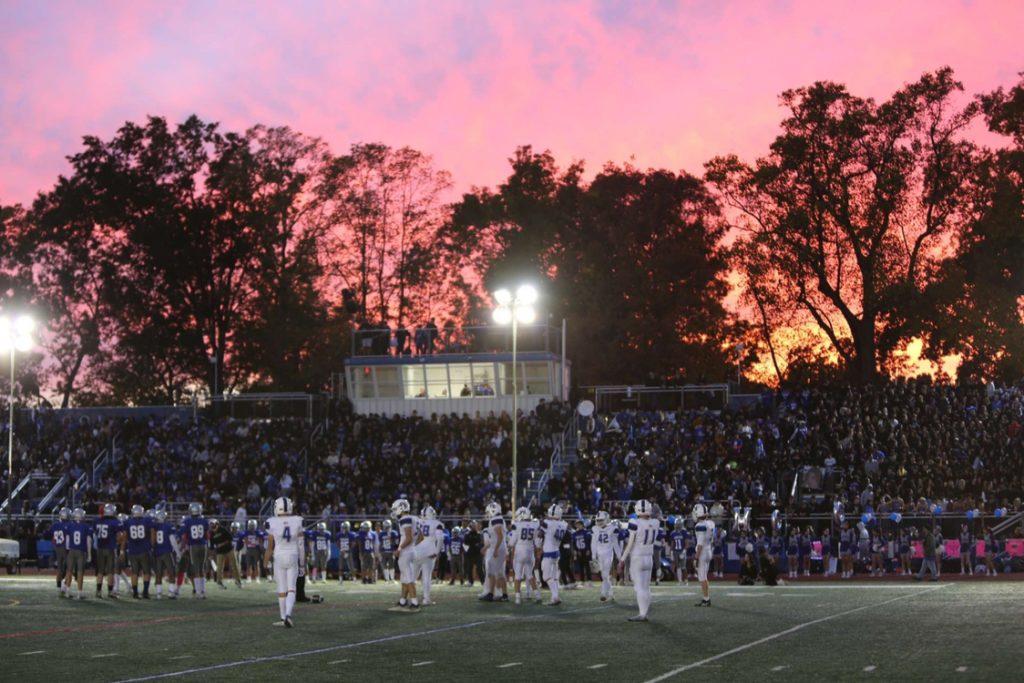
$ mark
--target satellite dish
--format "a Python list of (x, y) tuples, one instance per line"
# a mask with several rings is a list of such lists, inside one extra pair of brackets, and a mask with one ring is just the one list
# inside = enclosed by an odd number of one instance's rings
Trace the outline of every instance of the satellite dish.
[(577, 408), (577, 412), (584, 417), (590, 417), (594, 413), (595, 407), (594, 403), (589, 400), (585, 400), (580, 402)]

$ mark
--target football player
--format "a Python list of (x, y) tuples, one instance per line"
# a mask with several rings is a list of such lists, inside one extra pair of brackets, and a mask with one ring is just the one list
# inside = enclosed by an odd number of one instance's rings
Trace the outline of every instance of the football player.
[(316, 529), (313, 533), (313, 553), (312, 582), (321, 581), (326, 581), (327, 571), (327, 566), (330, 556), (330, 535), (327, 529), (327, 523), (322, 521), (317, 523)]
[(295, 515), (292, 502), (289, 498), (280, 497), (275, 500), (274, 508), (275, 516), (268, 520), (268, 542), (264, 560), (265, 564), (273, 563), (273, 572), (277, 586), (280, 620), (274, 623), (275, 626), (293, 627), (292, 612), (296, 597), (296, 583), (299, 572), (304, 570), (304, 551), (302, 518)]
[(370, 521), (363, 521), (360, 526), (359, 539), (360, 561), (360, 571), (363, 584), (370, 584), (375, 582), (375, 563), (379, 548), (377, 533), (372, 530)]
[(714, 537), (712, 555), (714, 575), (719, 578), (723, 578), (724, 556), (724, 545), (727, 532), (723, 529), (717, 529)]
[[(628, 521), (622, 520), (616, 523), (613, 523), (616, 528), (615, 530), (617, 535), (619, 548), (624, 549), (629, 538)], [(629, 585), (629, 570), (630, 558), (620, 553), (620, 561), (625, 563), (623, 569), (617, 570), (619, 585)]]
[[(173, 598), (179, 595), (182, 587), (187, 577), (191, 581), (189, 577), (190, 573), (190, 558), (187, 528), (186, 523), (188, 516), (184, 515), (181, 520), (172, 537), (172, 543), (176, 544), (177, 564), (176, 578), (172, 593)], [(192, 591), (194, 596), (196, 592), (196, 587), (194, 582), (192, 582)]]
[(673, 529), (669, 534), (669, 545), (671, 553), (672, 570), (678, 583), (682, 585), (688, 585), (686, 566), (686, 553), (687, 533), (685, 527), (685, 523), (682, 517), (679, 516), (674, 519)]
[(420, 540), (414, 549), (415, 565), (414, 572), (420, 577), (422, 585), (422, 605), (428, 605), (432, 604), (430, 596), (434, 566), (443, 546), (443, 540), (442, 523), (438, 521), (435, 509), (428, 505), (422, 509), (418, 522)]
[(247, 527), (243, 538), (246, 568), (249, 583), (260, 582), (263, 542), (263, 533), (258, 524), (257, 519), (251, 519), (247, 521)]
[(66, 527), (70, 522), (71, 512), (69, 508), (63, 506), (59, 512), (58, 520), (51, 525), (50, 537), (54, 550), (57, 573), (56, 580), (59, 597), (64, 597), (66, 593), (66, 587), (63, 582), (64, 577), (67, 572), (67, 550)]
[(96, 546), (96, 597), (101, 599), (103, 578), (107, 576), (108, 597), (117, 597), (114, 592), (115, 555), (119, 550), (121, 544), (120, 525), (116, 517), (116, 506), (111, 503), (103, 504), (102, 510), (103, 514), (96, 522), (93, 529)]
[(605, 511), (599, 511), (595, 519), (595, 529), (591, 539), (591, 554), (599, 563), (602, 581), (600, 598), (602, 602), (613, 599), (611, 575), (615, 560), (620, 557), (621, 547), (618, 541), (617, 530), (611, 521), (609, 513)]
[(416, 537), (418, 526), (418, 521), (415, 516), (411, 515), (409, 502), (404, 499), (398, 499), (393, 503), (391, 513), (394, 518), (398, 520), (400, 537), (399, 545), (396, 552), (398, 563), (401, 586), (401, 592), (399, 606), (415, 610), (419, 609), (419, 604), (416, 593), (415, 555)]
[(539, 523), (532, 520), (532, 515), (529, 509), (521, 506), (516, 512), (509, 533), (512, 545), (515, 604), (521, 604), (521, 585), (523, 581), (527, 581), (527, 600), (533, 599), (535, 590), (539, 594), (533, 573), (535, 564), (535, 548)]
[(338, 569), (339, 579), (339, 584), (343, 584), (344, 578), (346, 573), (351, 574), (353, 570), (351, 560), (352, 534), (349, 522), (345, 521), (341, 523), (335, 539), (339, 549)]
[[(637, 517), (628, 523), (629, 537), (622, 556), (630, 558), (630, 572), (636, 594), (638, 606), (638, 615), (628, 618), (632, 622), (646, 622), (651, 601), (650, 583), (652, 574), (654, 545), (660, 532), (660, 522), (651, 518), (652, 506), (648, 501), (641, 499), (634, 504), (634, 511)], [(625, 561), (620, 559), (619, 570), (624, 571)]]
[(158, 600), (162, 599), (162, 584), (164, 575), (168, 580), (168, 597), (173, 600), (176, 596), (174, 591), (175, 583), (175, 573), (176, 565), (173, 543), (176, 533), (173, 525), (167, 522), (167, 515), (165, 510), (158, 510), (156, 514), (155, 522), (152, 529), (155, 560), (155, 574), (156, 596)]
[(381, 525), (380, 540), (381, 560), (381, 564), (384, 581), (389, 584), (394, 580), (394, 552), (397, 545), (397, 533), (394, 529), (390, 520), (384, 520)]
[(490, 545), (484, 556), (486, 577), (490, 580), (490, 591), (485, 594), (482, 599), (486, 601), (502, 600), (507, 601), (506, 569), (507, 561), (507, 537), (504, 519), (501, 514), (501, 505), (497, 501), (493, 501), (485, 507), (485, 514), (488, 519), (488, 529), (490, 533)]
[(708, 573), (712, 557), (712, 547), (715, 536), (715, 523), (710, 517), (706, 506), (700, 502), (693, 506), (692, 514), (696, 524), (694, 529), (697, 547), (696, 551), (697, 571), (697, 577), (702, 589), (702, 601), (696, 605), (707, 607), (711, 606), (709, 591)]
[(233, 521), (230, 526), (232, 541), (232, 551), (231, 549), (232, 559), (236, 572), (236, 586), (242, 588), (242, 579), (246, 576), (242, 566), (242, 552), (244, 545), (244, 534), (241, 523), (237, 521)]
[(190, 570), (194, 590), (200, 599), (206, 599), (205, 582), (205, 569), (207, 564), (210, 533), (210, 523), (202, 514), (202, 505), (196, 501), (189, 504), (189, 515), (183, 522), (183, 536), (188, 550)]
[(149, 590), (151, 569), (150, 564), (150, 554), (153, 542), (153, 531), (151, 519), (145, 517), (145, 509), (137, 504), (132, 506), (131, 517), (125, 524), (127, 540), (129, 566), (131, 570), (131, 583), (133, 598), (140, 599), (138, 588), (139, 575), (143, 576), (143, 592), (140, 598), (149, 599)]
[(591, 558), (590, 553), (591, 532), (585, 528), (585, 523), (581, 520), (577, 520), (575, 527), (576, 527), (572, 534), (574, 555), (574, 571), (577, 579), (586, 587), (588, 581), (592, 580), (590, 565)]
[(842, 570), (842, 578), (849, 578), (853, 575), (855, 543), (855, 535), (854, 530), (850, 529), (849, 522), (843, 521), (841, 526), (840, 535), (840, 543), (839, 547)]
[(93, 527), (85, 521), (85, 510), (79, 506), (72, 512), (72, 521), (65, 525), (65, 546), (67, 550), (67, 564), (64, 585), (65, 590), (69, 590), (73, 576), (77, 582), (77, 596), (79, 600), (84, 600), (83, 588), (85, 568), (87, 563), (91, 560), (91, 549), (93, 537)]
[[(547, 605), (553, 606), (561, 604), (559, 589), (559, 567), (560, 547), (567, 530), (567, 523), (562, 520), (563, 510), (560, 504), (554, 503), (548, 509), (546, 519), (540, 523), (538, 533), (542, 545), (537, 549), (540, 554), (542, 577), (551, 592), (551, 599)], [(541, 599), (538, 591), (538, 601)]]

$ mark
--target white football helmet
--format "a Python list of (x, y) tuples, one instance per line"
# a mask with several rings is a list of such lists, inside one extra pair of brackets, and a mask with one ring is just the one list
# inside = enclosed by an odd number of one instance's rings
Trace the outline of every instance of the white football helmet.
[(382, 521), (382, 526), (383, 530), (387, 531), (391, 530), (392, 526), (392, 522), (386, 519)]
[(106, 516), (111, 516), (111, 517), (116, 515), (117, 509), (116, 505), (112, 503), (108, 503), (103, 506), (103, 515)]
[(363, 531), (370, 531), (371, 529), (371, 525), (369, 521), (363, 521), (360, 525), (360, 529)]
[(563, 511), (562, 506), (556, 503), (551, 505), (548, 509), (547, 514), (548, 518), (558, 520), (562, 519)]
[(293, 502), (288, 498), (283, 496), (276, 499), (274, 505), (274, 511), (276, 516), (280, 516), (291, 515), (293, 512)]
[(598, 512), (595, 518), (595, 522), (597, 526), (603, 528), (607, 526), (610, 520), (610, 514), (606, 511), (603, 510)]
[(501, 515), (501, 505), (497, 501), (493, 501), (487, 505), (485, 509), (485, 514), (488, 518), (492, 518)]
[(254, 519), (247, 520), (247, 530), (252, 531), (256, 531), (258, 528), (258, 521)]
[(693, 506), (692, 512), (692, 516), (694, 520), (698, 520), (702, 518), (707, 517), (707, 509), (705, 505), (701, 503), (698, 503)]
[(404, 514), (408, 513), (411, 508), (407, 499), (398, 499), (392, 504), (391, 511), (392, 516), (397, 518)]
[[(161, 524), (165, 523), (167, 519), (167, 514), (166, 510), (161, 509), (156, 511), (154, 516), (157, 522)], [(252, 521), (255, 522), (255, 520)]]
[(85, 519), (86, 513), (84, 509), (80, 507), (76, 507), (72, 513), (72, 518), (77, 522), (81, 522)]
[(424, 519), (429, 520), (435, 520), (437, 516), (436, 511), (432, 506), (428, 505), (421, 510), (420, 516)]
[(323, 532), (327, 531), (327, 523), (322, 521), (317, 523), (317, 530)]
[(145, 513), (145, 509), (140, 505), (137, 504), (132, 506), (131, 511), (131, 515), (135, 518), (139, 518), (143, 517)]
[(67, 507), (62, 507), (59, 512), (59, 520), (64, 521), (68, 521), (71, 516), (71, 509)]
[(202, 515), (202, 506), (199, 502), (190, 503), (188, 511), (190, 516), (195, 517)]
[(634, 512), (639, 516), (650, 516), (652, 511), (652, 505), (646, 500), (642, 499), (637, 501), (634, 506)]
[(520, 507), (515, 514), (515, 521), (529, 521), (532, 515), (531, 511), (526, 507)]
[(340, 526), (341, 530), (344, 532), (349, 532), (351, 528), (351, 524), (347, 521), (343, 521)]
[(241, 524), (238, 522), (232, 522), (230, 525), (230, 529), (232, 533), (237, 533), (239, 532), (241, 528)]

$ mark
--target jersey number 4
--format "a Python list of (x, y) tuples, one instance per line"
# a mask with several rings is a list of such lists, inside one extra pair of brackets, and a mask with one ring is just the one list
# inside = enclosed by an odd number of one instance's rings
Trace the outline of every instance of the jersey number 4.
[(287, 542), (291, 542), (291, 534), (290, 527), (284, 525), (282, 536), (283, 540)]

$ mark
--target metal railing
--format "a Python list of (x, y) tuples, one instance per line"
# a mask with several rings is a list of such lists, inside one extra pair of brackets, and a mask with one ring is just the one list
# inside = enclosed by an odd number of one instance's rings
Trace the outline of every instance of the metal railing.
[(524, 491), (523, 499), (528, 501), (526, 506), (532, 508), (538, 505), (542, 500), (552, 475), (556, 469), (560, 475), (563, 464), (561, 459), (568, 447), (573, 447), (577, 434), (576, 412), (567, 422), (553, 448), (549, 461), (549, 467), (542, 472), (535, 485)]
[(32, 480), (32, 472), (23, 478), (11, 493), (11, 495), (0, 504), (0, 510), (6, 510), (13, 502), (13, 500), (17, 498), (21, 492)]
[(626, 409), (647, 410), (673, 410), (703, 407), (722, 409), (728, 408), (730, 397), (730, 388), (728, 384), (689, 384), (669, 387), (637, 385), (597, 385), (580, 387), (588, 397), (592, 397), (598, 411), (603, 412)]
[[(426, 336), (417, 343), (417, 332), (426, 328), (417, 328), (406, 330), (405, 347), (400, 346), (398, 330), (381, 327), (354, 329), (351, 336), (351, 356), (415, 356), (482, 353), (511, 353), (512, 345), (511, 329), (506, 326), (467, 326), (445, 327), (425, 332)], [(518, 352), (545, 352), (561, 354), (561, 328), (542, 323), (528, 325), (522, 324), (517, 325), (517, 342)]]
[(45, 513), (70, 480), (69, 474), (64, 474), (48, 492), (43, 498), (37, 506), (38, 513)]
[(109, 452), (107, 449), (103, 449), (93, 460), (91, 470), (92, 474), (90, 483), (93, 488), (98, 488), (99, 483), (99, 479), (102, 475), (105, 468), (109, 460)]

